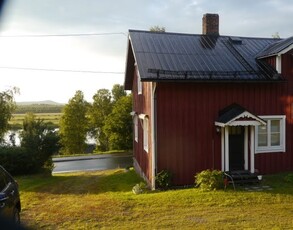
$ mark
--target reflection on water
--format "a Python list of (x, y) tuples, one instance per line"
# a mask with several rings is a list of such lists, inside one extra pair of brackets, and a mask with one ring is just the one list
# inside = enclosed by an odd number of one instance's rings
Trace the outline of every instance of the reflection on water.
[[(4, 136), (4, 140), (6, 144), (13, 146), (20, 146), (20, 134), (22, 130), (8, 130)], [(95, 138), (91, 137), (91, 135), (87, 134), (86, 140), (86, 144), (96, 144), (96, 142)], [(54, 131), (59, 131), (59, 129), (55, 129)]]
[(4, 136), (4, 140), (6, 144), (13, 146), (20, 146), (20, 134), (21, 130), (9, 130)]

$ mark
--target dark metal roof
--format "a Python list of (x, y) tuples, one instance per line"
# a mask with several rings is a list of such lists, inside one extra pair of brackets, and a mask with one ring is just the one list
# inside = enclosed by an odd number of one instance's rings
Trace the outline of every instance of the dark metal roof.
[[(196, 35), (172, 33), (162, 33), (145, 31), (129, 30), (130, 46), (133, 52), (135, 61), (138, 67), (140, 75), (142, 81), (201, 81), (271, 81), (280, 80), (280, 77), (275, 70), (262, 60), (256, 60), (257, 55), (268, 46), (277, 42), (272, 38), (254, 38), (221, 36)], [(126, 70), (126, 79), (128, 76), (129, 65)], [(130, 49), (128, 49), (128, 57), (129, 55)]]
[(237, 103), (233, 103), (219, 112), (219, 116), (217, 120), (216, 119), (216, 124), (220, 124), (224, 125), (228, 123), (239, 116), (246, 112), (246, 119), (250, 119), (254, 120), (254, 119), (264, 124), (266, 123), (266, 122), (257, 116), (248, 111)]
[(233, 119), (241, 114), (247, 110), (243, 108), (243, 107), (235, 103), (234, 103), (219, 112), (219, 116), (217, 120), (215, 121), (222, 123), (226, 123)]
[(258, 53), (258, 58), (271, 56), (276, 55), (282, 51), (288, 48), (293, 45), (293, 37), (289, 37), (289, 38), (282, 40), (280, 40), (274, 43), (269, 45), (266, 49), (259, 54)]

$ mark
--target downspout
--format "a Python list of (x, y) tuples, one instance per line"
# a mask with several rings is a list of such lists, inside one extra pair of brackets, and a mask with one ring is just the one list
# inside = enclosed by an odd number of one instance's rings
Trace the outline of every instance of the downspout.
[(152, 82), (151, 102), (151, 127), (152, 136), (152, 167), (152, 177), (151, 182), (152, 190), (155, 190), (155, 185), (156, 167), (156, 128), (156, 89), (157, 85), (156, 82)]

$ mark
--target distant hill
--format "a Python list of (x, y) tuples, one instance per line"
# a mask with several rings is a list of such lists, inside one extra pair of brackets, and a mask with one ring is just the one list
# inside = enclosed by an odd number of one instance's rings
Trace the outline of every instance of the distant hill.
[(45, 100), (43, 101), (30, 101), (20, 102), (16, 102), (16, 104), (21, 106), (24, 105), (64, 105), (64, 104), (56, 102), (49, 100)]
[(18, 102), (16, 104), (16, 109), (14, 113), (17, 114), (24, 114), (29, 112), (36, 113), (61, 113), (65, 105), (66, 104), (63, 104), (48, 100), (44, 101), (36, 101)]

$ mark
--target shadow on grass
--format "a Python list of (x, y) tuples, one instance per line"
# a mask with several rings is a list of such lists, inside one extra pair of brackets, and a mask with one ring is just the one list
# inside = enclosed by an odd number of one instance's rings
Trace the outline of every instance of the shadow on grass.
[(136, 173), (133, 169), (129, 170), (121, 169), (111, 170), (90, 172), (86, 172), (67, 174), (60, 174), (52, 176), (44, 176), (38, 175), (22, 177), (18, 178), (20, 186), (20, 191), (25, 192), (50, 193), (51, 194), (97, 194), (109, 192), (126, 192), (131, 191), (133, 186), (138, 183), (142, 181), (140, 177)]
[[(143, 181), (132, 168), (129, 170), (121, 169), (98, 171), (87, 172), (56, 174), (53, 176), (47, 176), (37, 175), (21, 177), (17, 178), (20, 185), (20, 191), (25, 192), (32, 192), (54, 194), (98, 194), (110, 192), (131, 192), (134, 185), (135, 185)], [(293, 173), (280, 173), (282, 174), (266, 175), (261, 183), (255, 186), (270, 186), (272, 190), (255, 191), (253, 192), (273, 194), (283, 194), (293, 196), (293, 181), (288, 181), (286, 178)], [(236, 191), (244, 192), (244, 186), (237, 186)], [(232, 185), (227, 188), (226, 192), (234, 192)]]
[[(293, 196), (293, 174), (292, 172), (288, 172), (286, 173), (281, 173), (269, 175), (265, 175), (264, 174), (263, 179), (260, 183), (236, 185), (236, 191), (259, 192), (258, 193), (279, 194), (281, 194)], [(233, 190), (233, 186), (229, 184), (227, 191)]]

